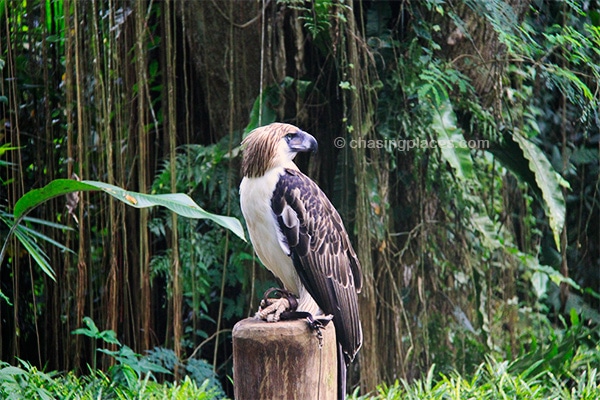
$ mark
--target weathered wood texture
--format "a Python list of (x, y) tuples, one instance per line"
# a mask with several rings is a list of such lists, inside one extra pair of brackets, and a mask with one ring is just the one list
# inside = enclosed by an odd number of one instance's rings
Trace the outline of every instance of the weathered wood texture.
[(335, 329), (332, 323), (322, 330), (322, 348), (319, 347), (319, 340), (316, 333), (309, 328), (305, 320), (284, 321), (269, 323), (252, 318), (248, 318), (237, 323), (233, 330), (233, 346), (234, 394), (236, 400), (279, 399), (306, 399), (335, 400), (337, 396), (337, 362)]

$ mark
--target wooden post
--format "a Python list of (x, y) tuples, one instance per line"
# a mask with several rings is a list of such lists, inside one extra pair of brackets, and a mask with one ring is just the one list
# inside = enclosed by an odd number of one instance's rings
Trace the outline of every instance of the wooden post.
[(233, 365), (234, 395), (236, 400), (283, 399), (302, 399), (337, 400), (337, 348), (334, 324), (330, 322), (326, 328), (322, 328), (322, 347), (320, 348), (317, 332), (311, 330), (305, 320), (282, 321), (271, 323), (252, 318), (247, 318), (237, 323), (233, 329)]

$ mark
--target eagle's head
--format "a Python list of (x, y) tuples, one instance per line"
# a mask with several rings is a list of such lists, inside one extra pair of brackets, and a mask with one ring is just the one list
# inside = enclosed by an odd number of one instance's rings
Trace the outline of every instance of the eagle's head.
[(250, 132), (242, 142), (243, 151), (242, 168), (242, 176), (253, 178), (263, 176), (268, 170), (278, 167), (283, 167), (297, 169), (296, 165), (292, 161), (298, 152), (303, 152), (316, 151), (318, 146), (315, 138), (311, 135), (290, 124), (278, 123), (273, 123), (269, 125), (257, 128)]

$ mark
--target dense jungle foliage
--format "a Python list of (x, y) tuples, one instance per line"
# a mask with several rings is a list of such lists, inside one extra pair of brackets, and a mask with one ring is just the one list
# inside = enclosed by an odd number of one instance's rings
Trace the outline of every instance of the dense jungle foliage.
[(97, 181), (146, 194), (186, 193), (207, 212), (242, 219), (238, 199), (240, 140), (250, 129), (275, 121), (290, 122), (313, 134), (320, 143), (317, 155), (298, 158), (299, 167), (319, 183), (342, 215), (363, 267), (364, 288), (359, 299), (365, 342), (350, 372), (352, 398), (461, 398), (465, 397), (600, 398), (600, 174), (600, 3), (596, 0), (398, 0), (394, 1), (196, 0), (0, 0), (0, 361), (1, 397), (80, 398), (219, 398), (232, 395), (231, 329), (236, 322), (254, 313), (263, 290), (276, 284), (254, 255), (250, 244), (212, 220), (183, 218), (164, 208), (136, 209), (101, 192), (76, 192), (46, 200), (15, 226), (16, 204), (23, 195), (61, 178)]

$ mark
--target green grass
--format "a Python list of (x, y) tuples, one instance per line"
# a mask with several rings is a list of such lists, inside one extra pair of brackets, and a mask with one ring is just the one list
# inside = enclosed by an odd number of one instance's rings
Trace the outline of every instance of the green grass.
[[(466, 399), (569, 399), (591, 400), (600, 398), (600, 376), (598, 369), (590, 365), (569, 375), (557, 376), (550, 371), (533, 374), (534, 368), (516, 374), (508, 362), (497, 362), (490, 359), (480, 365), (472, 377), (465, 377), (456, 373), (434, 376), (435, 365), (424, 378), (409, 383), (403, 380), (387, 385), (381, 384), (375, 392), (360, 397), (356, 392), (348, 399), (361, 400)], [(54, 372), (45, 373), (26, 363), (18, 367), (2, 363), (0, 370), (0, 398), (5, 399), (169, 399), (177, 400), (192, 399), (206, 400), (223, 398), (223, 395), (209, 388), (209, 380), (198, 386), (189, 376), (178, 382), (172, 383), (157, 383), (150, 373), (138, 378), (134, 371), (129, 378), (108, 375), (99, 370), (92, 370), (89, 375), (77, 376), (73, 373), (61, 374)]]
[(121, 369), (118, 374), (106, 374), (99, 370), (91, 370), (90, 375), (77, 376), (73, 373), (61, 374), (54, 372), (43, 372), (25, 362), (19, 367), (2, 362), (0, 370), (0, 399), (75, 399), (79, 400), (114, 399), (161, 399), (184, 400), (190, 399), (205, 400), (223, 398), (213, 389), (209, 388), (209, 379), (198, 385), (188, 376), (176, 383), (157, 383), (150, 372), (139, 378), (133, 369), (129, 374)]
[(511, 373), (506, 362), (499, 362), (489, 361), (480, 366), (473, 377), (467, 378), (458, 374), (440, 375), (438, 380), (434, 381), (432, 371), (434, 366), (426, 378), (414, 381), (410, 384), (403, 380), (390, 385), (380, 385), (375, 392), (364, 396), (353, 395), (348, 398), (356, 400), (390, 400), (455, 399), (460, 400), (471, 399), (475, 400), (484, 399), (557, 399), (564, 400), (573, 399), (590, 400), (600, 398), (600, 376), (596, 368), (588, 367), (580, 375), (561, 379), (548, 372), (533, 376)]
[(383, 384), (378, 387), (375, 392), (360, 396), (355, 392), (349, 399), (358, 400), (474, 399), (530, 399), (585, 400), (600, 399), (600, 331), (598, 327), (585, 323), (575, 312), (571, 312), (569, 324), (563, 321), (563, 329), (549, 329), (540, 341), (536, 338), (545, 330), (540, 330), (537, 335), (524, 336), (525, 350), (513, 361), (498, 361), (490, 356), (468, 376), (453, 372), (446, 374), (439, 373), (436, 364), (431, 367), (426, 376), (411, 382), (401, 380), (389, 385)]
[[(537, 335), (523, 335), (521, 342), (523, 348), (520, 355), (513, 361), (498, 361), (490, 356), (470, 374), (461, 374), (457, 372), (440, 373), (441, 368), (433, 364), (425, 376), (411, 382), (400, 380), (390, 384), (381, 384), (371, 393), (359, 395), (358, 390), (347, 398), (354, 400), (480, 399), (570, 399), (585, 400), (600, 399), (600, 328), (589, 325), (573, 312), (568, 324), (563, 321), (563, 329), (552, 328), (537, 331)], [(209, 364), (201, 360), (183, 362), (177, 358), (172, 350), (161, 348), (152, 349), (144, 356), (135, 353), (128, 347), (119, 343), (113, 331), (99, 331), (91, 319), (85, 319), (86, 328), (77, 329), (74, 333), (90, 337), (102, 342), (116, 344), (117, 350), (112, 352), (102, 348), (98, 351), (114, 359), (115, 363), (107, 372), (91, 367), (88, 374), (80, 376), (73, 373), (43, 372), (23, 360), (17, 367), (0, 360), (0, 399), (195, 399), (204, 400), (225, 398), (220, 385)], [(186, 377), (178, 381), (161, 383), (157, 381), (156, 376), (172, 377), (175, 368)], [(542, 331), (546, 334), (537, 339)]]

